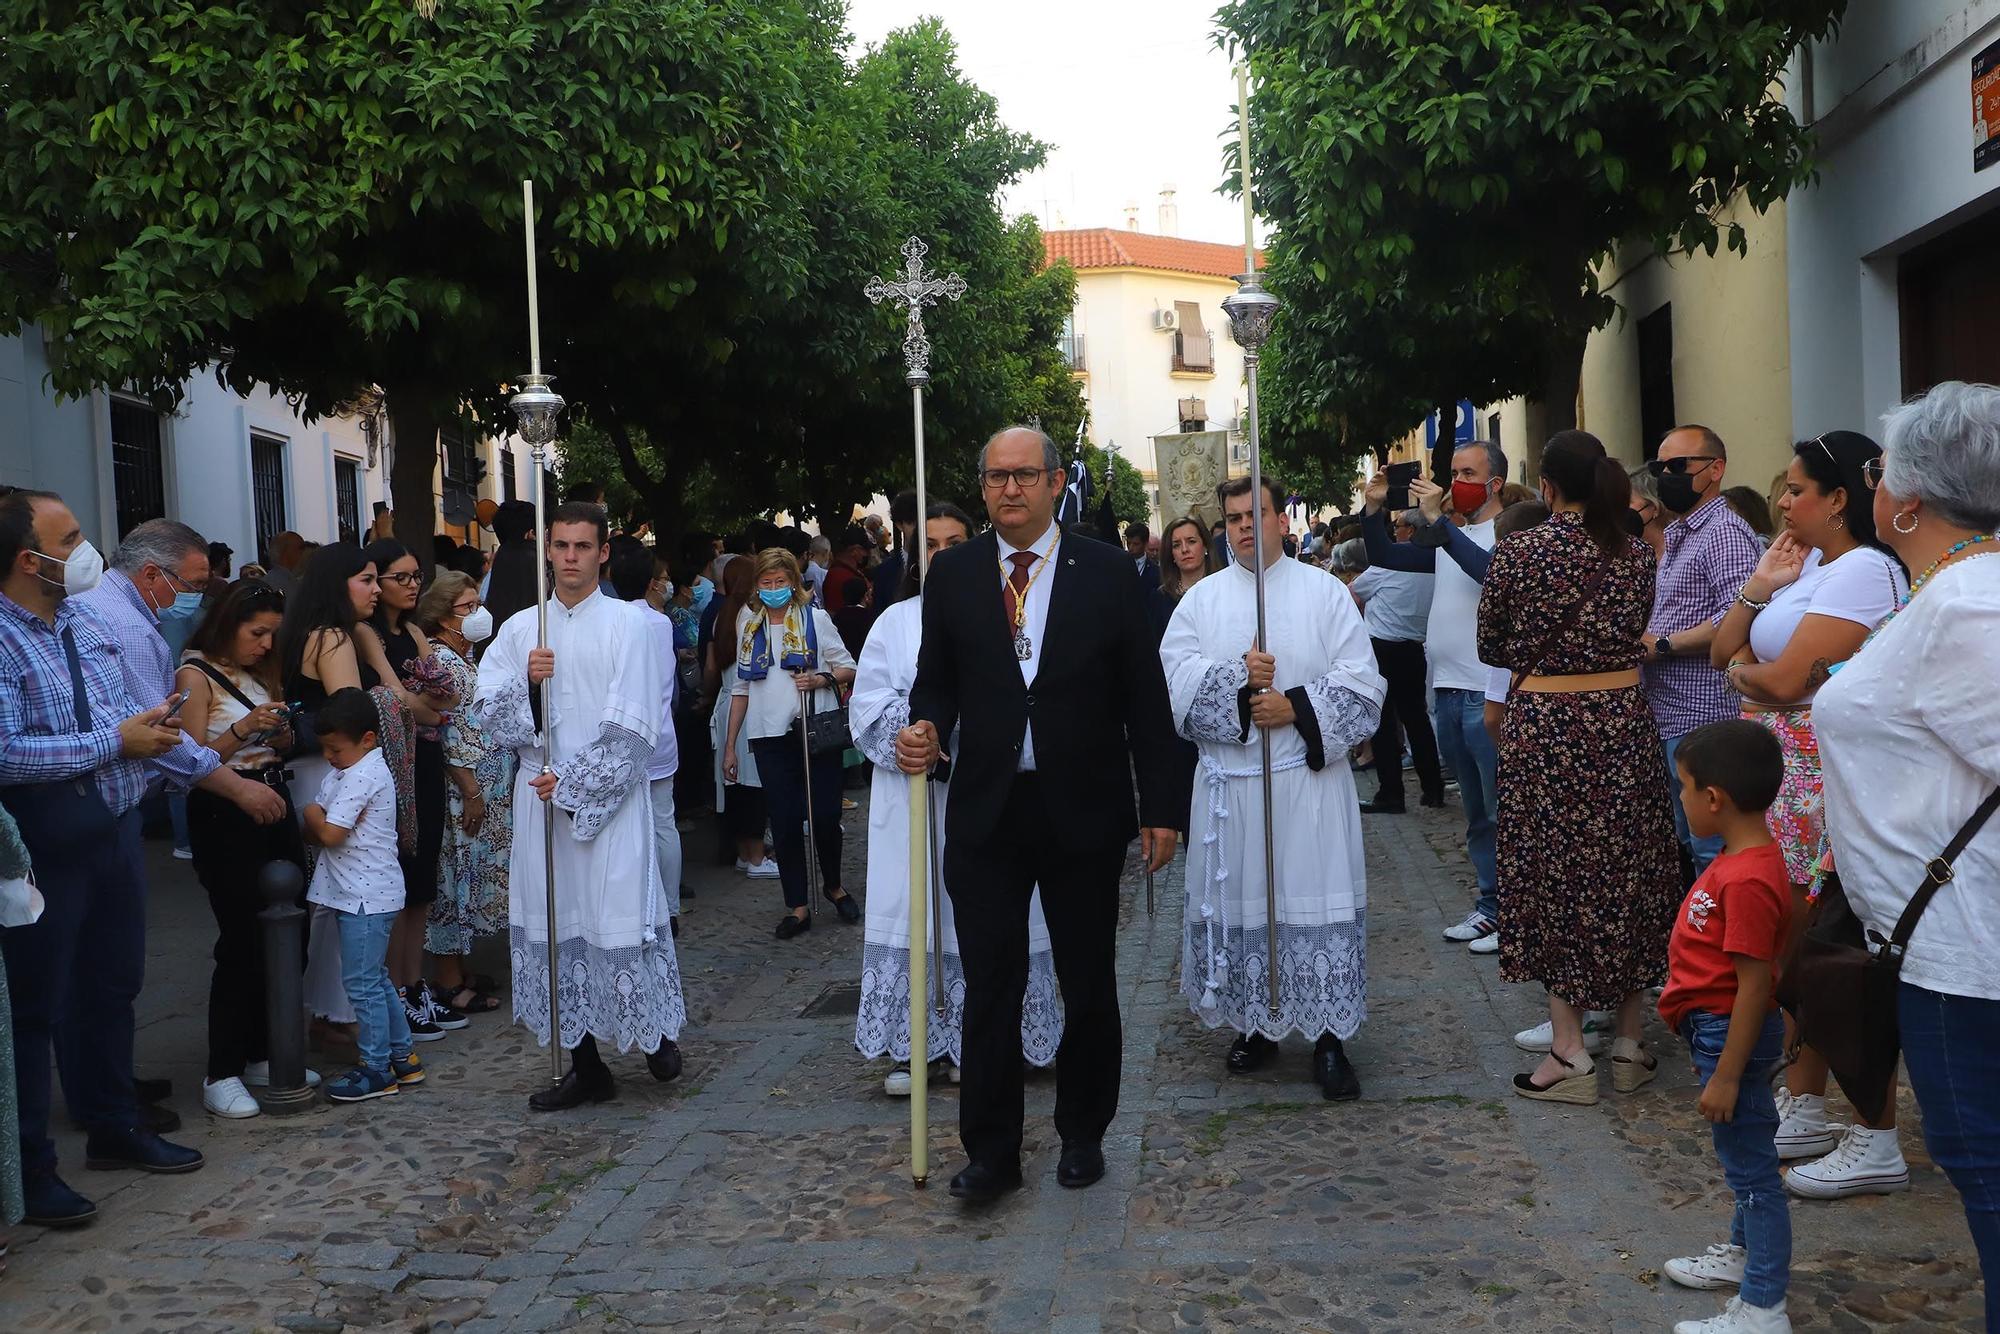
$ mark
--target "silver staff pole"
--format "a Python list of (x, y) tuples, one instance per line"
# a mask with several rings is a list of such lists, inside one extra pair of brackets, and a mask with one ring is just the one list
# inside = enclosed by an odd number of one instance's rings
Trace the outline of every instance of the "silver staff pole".
[[(537, 649), (547, 648), (547, 581), (544, 480), (547, 451), (556, 437), (564, 400), (549, 387), (553, 377), (542, 374), (539, 345), (533, 188), (531, 181), (523, 180), (523, 190), (528, 282), (531, 369), (508, 403), (517, 420), (518, 432), (530, 447), (534, 478), (537, 603)], [(558, 1006), (558, 957), (553, 802), (544, 804), (543, 815), (551, 1079), (558, 1084), (564, 1073)], [(552, 711), (547, 681), (540, 685), (542, 774), (552, 774)]]
[[(911, 1174), (915, 1186), (925, 1187), (928, 1177), (928, 993), (930, 989), (926, 942), (931, 941), (941, 966), (941, 936), (935, 935), (938, 915), (932, 900), (936, 878), (929, 873), (936, 854), (929, 785), (924, 775), (911, 775), (909, 790), (909, 911), (911, 1086)], [(924, 329), (922, 309), (942, 297), (957, 301), (967, 288), (960, 275), (928, 276), (923, 261), (929, 246), (912, 235), (900, 249), (905, 259), (903, 274), (894, 280), (872, 277), (863, 291), (873, 305), (885, 301), (908, 308), (904, 353), (912, 403), (916, 502), (915, 531), (908, 559), (914, 559), (920, 585), (927, 566), (927, 502), (923, 394), (928, 383), (931, 346)]]
[[(1258, 380), (1260, 352), (1281, 303), (1258, 282), (1252, 220), (1247, 73), (1240, 65), (1237, 70), (1240, 116), (1240, 165), (1244, 206), (1246, 273), (1239, 278), (1239, 290), (1221, 303), (1235, 342), (1243, 349), (1247, 387), (1247, 422), (1254, 531), (1254, 577), (1257, 651), (1266, 651), (1266, 559), (1262, 510), (1267, 501), (1263, 488), (1259, 426)], [(1263, 848), (1267, 917), (1267, 992), (1269, 1012), (1274, 1019), (1281, 1015), (1278, 924), (1272, 808), (1272, 776), (1270, 738), (1267, 730), (1259, 728)]]

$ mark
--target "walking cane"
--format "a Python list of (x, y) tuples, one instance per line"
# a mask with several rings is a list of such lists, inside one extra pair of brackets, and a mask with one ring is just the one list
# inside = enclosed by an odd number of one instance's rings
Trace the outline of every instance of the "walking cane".
[[(522, 388), (509, 400), (522, 436), (530, 446), (534, 472), (533, 493), (535, 510), (537, 649), (547, 649), (547, 622), (548, 574), (546, 562), (545, 460), (565, 401), (549, 388), (552, 378), (540, 372), (533, 189), (532, 181), (523, 180), (531, 360), (531, 372), (522, 377)], [(563, 1074), (558, 1005), (558, 959), (553, 802), (543, 805), (544, 858), (551, 1080), (560, 1084)], [(552, 774), (552, 711), (547, 680), (540, 684), (542, 774)]]
[[(1243, 348), (1247, 391), (1247, 421), (1253, 518), (1256, 651), (1266, 652), (1267, 636), (1265, 587), (1266, 579), (1263, 507), (1266, 503), (1261, 465), (1258, 387), (1260, 353), (1280, 304), (1257, 280), (1253, 219), (1247, 69), (1240, 64), (1236, 70), (1239, 99), (1239, 153), (1245, 233), (1246, 272), (1239, 280), (1239, 291), (1221, 303), (1231, 323), (1232, 338)], [(1263, 850), (1267, 920), (1267, 998), (1272, 1019), (1281, 1017), (1279, 941), (1272, 806), (1271, 744), (1268, 731), (1259, 727)]]
[[(811, 771), (812, 758), (808, 720), (812, 702), (812, 692), (801, 692), (799, 727), (801, 739), (806, 809), (805, 829), (806, 845), (804, 856), (809, 915), (809, 919), (816, 919), (817, 912), (816, 903), (818, 880), (816, 869), (817, 846)], [(804, 614), (813, 615), (809, 606)]]

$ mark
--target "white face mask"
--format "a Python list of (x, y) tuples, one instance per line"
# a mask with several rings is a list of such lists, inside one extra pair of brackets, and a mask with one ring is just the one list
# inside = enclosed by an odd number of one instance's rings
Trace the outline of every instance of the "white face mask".
[(67, 597), (87, 592), (99, 584), (104, 568), (104, 562), (101, 555), (89, 541), (85, 540), (78, 545), (67, 560), (59, 560), (38, 551), (32, 553), (47, 563), (64, 566), (64, 576), (59, 582), (40, 575), (45, 582), (61, 589)]
[(480, 643), (490, 638), (494, 630), (493, 615), (486, 607), (482, 606), (477, 608), (462, 619), (461, 632), (469, 643)]

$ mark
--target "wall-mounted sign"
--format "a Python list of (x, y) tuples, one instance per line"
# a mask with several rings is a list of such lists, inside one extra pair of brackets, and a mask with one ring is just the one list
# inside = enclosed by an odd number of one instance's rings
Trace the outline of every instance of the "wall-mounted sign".
[(1995, 41), (1973, 57), (1971, 76), (1973, 115), (1974, 171), (1982, 170), (2000, 161), (2000, 41)]

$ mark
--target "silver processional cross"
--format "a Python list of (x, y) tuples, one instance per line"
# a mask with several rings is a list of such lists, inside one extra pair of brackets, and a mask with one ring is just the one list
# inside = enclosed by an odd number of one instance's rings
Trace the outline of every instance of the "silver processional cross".
[[(904, 345), (907, 381), (914, 387), (927, 383), (931, 348), (924, 326), (922, 308), (935, 303), (941, 296), (957, 302), (968, 289), (964, 279), (955, 273), (936, 278), (926, 274), (924, 261), (929, 246), (919, 238), (912, 236), (900, 247), (906, 263), (901, 278), (893, 281), (873, 276), (864, 289), (864, 295), (876, 306), (887, 300), (907, 307), (908, 322)], [(919, 490), (923, 475), (919, 469)]]

